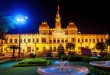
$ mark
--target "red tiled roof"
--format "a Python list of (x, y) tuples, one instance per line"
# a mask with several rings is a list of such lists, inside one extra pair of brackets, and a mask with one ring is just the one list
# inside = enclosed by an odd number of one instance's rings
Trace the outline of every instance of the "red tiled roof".
[(49, 27), (47, 23), (48, 22), (42, 22), (42, 23), (39, 28), (41, 29), (42, 28), (48, 28), (49, 30)]
[(68, 27), (66, 28), (77, 28), (74, 23), (69, 23)]

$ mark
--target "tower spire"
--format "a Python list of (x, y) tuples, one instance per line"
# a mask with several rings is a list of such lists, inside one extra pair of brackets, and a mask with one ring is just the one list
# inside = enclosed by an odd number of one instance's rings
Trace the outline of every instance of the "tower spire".
[(60, 16), (59, 12), (60, 8), (58, 4), (57, 6), (57, 11), (56, 18), (60, 18)]
[(61, 29), (61, 20), (60, 22), (61, 18), (59, 12), (60, 8), (58, 4), (57, 6), (57, 11), (55, 20), (56, 22), (55, 21), (55, 26), (57, 29)]
[(58, 4), (57, 6), (57, 10), (60, 10), (60, 8)]

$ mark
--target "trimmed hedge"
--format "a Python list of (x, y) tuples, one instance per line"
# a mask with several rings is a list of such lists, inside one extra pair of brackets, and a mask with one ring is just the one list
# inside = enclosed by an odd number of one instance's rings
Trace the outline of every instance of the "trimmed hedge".
[(86, 62), (95, 61), (105, 61), (110, 60), (110, 56), (102, 57), (97, 58), (93, 58), (89, 56), (78, 56), (68, 55), (64, 55), (60, 58), (63, 60), (76, 61), (82, 61)]
[(41, 58), (37, 58), (33, 59), (34, 58), (29, 58), (24, 60), (23, 60), (17, 64), (13, 65), (13, 67), (21, 67), (34, 66), (45, 66), (50, 64), (50, 61), (46, 59)]
[(105, 61), (110, 60), (110, 58), (108, 57), (95, 58), (92, 58), (88, 56), (83, 56), (82, 58), (84, 62), (88, 62), (88, 63), (92, 61)]

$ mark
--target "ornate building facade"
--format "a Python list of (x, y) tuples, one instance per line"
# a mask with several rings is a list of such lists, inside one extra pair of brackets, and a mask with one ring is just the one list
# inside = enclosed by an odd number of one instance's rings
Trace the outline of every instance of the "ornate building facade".
[[(35, 51), (51, 50), (56, 52), (57, 50), (57, 46), (58, 48), (59, 44), (62, 44), (65, 50), (66, 51), (67, 51), (66, 48), (66, 43), (69, 42), (75, 43), (75, 51), (80, 52), (80, 48), (83, 47), (87, 47), (93, 50), (97, 50), (95, 48), (96, 43), (99, 42), (105, 42), (108, 37), (108, 35), (106, 34), (86, 34), (80, 33), (79, 34), (78, 29), (74, 23), (75, 22), (69, 22), (69, 24), (68, 24), (66, 29), (61, 28), (61, 18), (59, 12), (59, 7), (58, 7), (55, 20), (55, 28), (50, 28), (47, 22), (43, 21), (39, 27), (39, 33), (37, 34), (20, 34), (20, 43), (21, 51), (30, 52), (34, 51), (37, 52)], [(0, 40), (0, 43), (2, 47), (3, 52), (12, 52), (12, 50), (8, 48), (11, 45), (19, 45), (19, 34), (7, 34), (6, 36), (6, 40)]]

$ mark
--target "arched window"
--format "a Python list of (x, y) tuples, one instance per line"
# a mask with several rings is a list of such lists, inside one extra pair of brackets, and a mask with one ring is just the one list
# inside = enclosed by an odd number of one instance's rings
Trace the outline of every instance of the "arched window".
[(97, 42), (99, 42), (99, 39), (97, 39)]
[(62, 38), (61, 42), (64, 43), (64, 39)]
[(66, 44), (68, 41), (67, 37), (65, 40)]
[(36, 43), (40, 42), (39, 41), (39, 38), (36, 38)]
[(16, 40), (15, 38), (14, 43), (17, 43), (17, 39)]
[(89, 39), (89, 42), (91, 42), (91, 39)]
[(10, 43), (13, 43), (13, 41), (14, 40), (10, 39)]
[(73, 38), (71, 38), (71, 42), (75, 42), (75, 39)]
[(58, 37), (57, 42), (58, 43), (60, 43), (60, 39)]
[(56, 52), (56, 48), (55, 46), (53, 51)]
[(46, 38), (42, 38), (42, 43), (46, 43)]
[(80, 39), (78, 37), (78, 42), (80, 42)]
[(27, 52), (31, 52), (31, 47), (27, 47)]
[(50, 38), (49, 42), (52, 43), (52, 40)]
[(5, 39), (5, 43), (7, 43), (7, 41), (9, 40)]
[(84, 42), (83, 38), (82, 41), (83, 42)]
[(85, 39), (85, 42), (88, 42), (88, 39)]
[(103, 39), (101, 39), (101, 42), (103, 42)]
[(26, 43), (26, 39), (24, 39), (24, 43)]
[(95, 42), (95, 39), (93, 39), (93, 42)]
[(53, 42), (54, 43), (56, 43), (56, 39), (54, 37)]
[(31, 43), (31, 39), (28, 39), (28, 43)]
[(52, 51), (52, 47), (51, 47), (48, 49)]
[(46, 47), (43, 47), (43, 51), (46, 51)]

